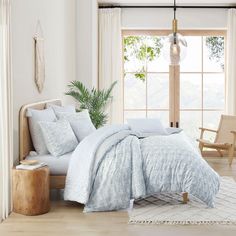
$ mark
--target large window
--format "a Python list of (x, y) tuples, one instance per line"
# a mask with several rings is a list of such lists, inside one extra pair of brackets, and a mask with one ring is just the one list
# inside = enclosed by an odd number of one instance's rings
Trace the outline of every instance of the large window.
[(161, 51), (163, 44), (163, 37), (155, 36), (128, 36), (124, 38), (124, 109), (124, 120), (133, 117), (160, 117), (167, 126), (169, 122), (169, 67), (165, 60), (161, 56)]
[[(195, 138), (199, 135), (198, 127), (203, 126), (215, 129), (218, 124), (220, 116), (224, 112), (225, 104), (225, 75), (224, 71), (225, 63), (224, 57), (225, 45), (225, 37), (223, 31), (212, 31), (208, 32), (200, 31), (186, 31), (182, 32), (185, 36), (188, 43), (187, 54), (185, 60), (181, 63), (180, 67), (169, 67), (163, 56), (164, 52), (164, 40), (168, 32), (164, 33), (159, 31), (139, 32), (126, 32), (124, 34), (124, 123), (127, 118), (140, 117), (159, 117), (166, 126), (169, 126), (174, 113), (179, 125), (192, 137)], [(174, 108), (172, 98), (177, 105)], [(209, 139), (213, 139), (213, 136), (208, 136)]]

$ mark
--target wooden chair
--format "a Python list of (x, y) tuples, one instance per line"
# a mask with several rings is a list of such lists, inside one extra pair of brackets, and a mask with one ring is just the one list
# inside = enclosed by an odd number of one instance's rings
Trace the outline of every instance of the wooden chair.
[[(229, 164), (231, 165), (234, 157), (234, 153), (236, 146), (235, 147), (236, 139), (236, 116), (221, 115), (221, 119), (219, 125), (218, 130), (214, 130), (205, 128), (200, 128), (201, 130), (200, 139), (196, 139), (199, 143), (199, 147), (202, 153), (204, 147), (213, 149), (217, 150), (221, 157), (223, 156), (222, 150), (223, 151), (227, 151), (229, 160)], [(212, 132), (216, 133), (216, 136), (214, 142), (211, 142), (203, 139), (203, 136), (205, 131)]]

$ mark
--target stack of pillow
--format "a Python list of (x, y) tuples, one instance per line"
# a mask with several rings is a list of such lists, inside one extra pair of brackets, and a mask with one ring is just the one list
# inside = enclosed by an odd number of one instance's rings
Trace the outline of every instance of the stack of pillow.
[[(27, 111), (27, 115), (29, 123), (29, 127), (33, 144), (37, 155), (43, 155), (50, 154), (56, 157), (60, 156), (73, 151), (82, 140), (96, 130), (90, 118), (88, 110), (84, 110), (80, 112), (76, 112), (75, 107), (71, 105), (67, 106), (59, 106), (52, 104), (47, 104), (45, 110), (38, 110), (29, 108)], [(181, 131), (181, 129), (165, 128), (159, 119), (139, 119), (128, 119), (128, 124), (130, 129), (137, 133), (138, 137), (147, 137), (151, 135), (167, 135)]]
[(44, 155), (49, 153), (57, 157), (73, 151), (81, 140), (96, 130), (91, 120), (87, 109), (77, 113), (74, 106), (65, 106), (63, 107), (52, 104), (47, 104), (46, 109), (42, 110), (28, 109), (27, 114), (32, 141), (35, 149), (38, 155)]

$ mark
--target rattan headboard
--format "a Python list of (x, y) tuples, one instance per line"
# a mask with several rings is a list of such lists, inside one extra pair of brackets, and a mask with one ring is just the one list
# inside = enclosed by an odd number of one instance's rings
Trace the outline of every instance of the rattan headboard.
[(27, 109), (30, 108), (41, 110), (45, 109), (46, 103), (52, 103), (57, 105), (61, 105), (61, 100), (59, 99), (55, 99), (51, 100), (48, 100), (35, 103), (28, 104), (21, 107), (19, 118), (19, 146), (20, 150), (19, 159), (22, 160), (29, 154), (29, 152), (34, 150), (34, 148), (32, 142), (28, 124), (28, 120), (26, 116)]

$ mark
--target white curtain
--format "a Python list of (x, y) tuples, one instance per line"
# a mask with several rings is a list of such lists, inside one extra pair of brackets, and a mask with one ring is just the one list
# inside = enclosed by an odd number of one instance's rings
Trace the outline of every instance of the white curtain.
[(114, 81), (118, 82), (115, 87), (113, 91), (113, 99), (111, 104), (108, 108), (109, 120), (110, 123), (119, 123), (123, 122), (123, 105), (122, 66), (122, 46), (121, 23), (121, 10), (117, 8), (112, 9), (100, 9), (99, 12), (99, 78), (98, 85), (99, 89), (107, 89)]
[(11, 183), (11, 179), (10, 170), (12, 166), (13, 158), (13, 154), (12, 139), (13, 133), (12, 110), (12, 100), (11, 65), (10, 38), (10, 0), (0, 0), (0, 222), (9, 216), (11, 205), (10, 189)]
[(227, 114), (234, 115), (236, 115), (236, 9), (229, 9), (228, 12), (228, 16), (227, 37), (227, 61), (226, 66), (227, 70), (226, 77), (227, 75), (226, 88), (226, 110)]

